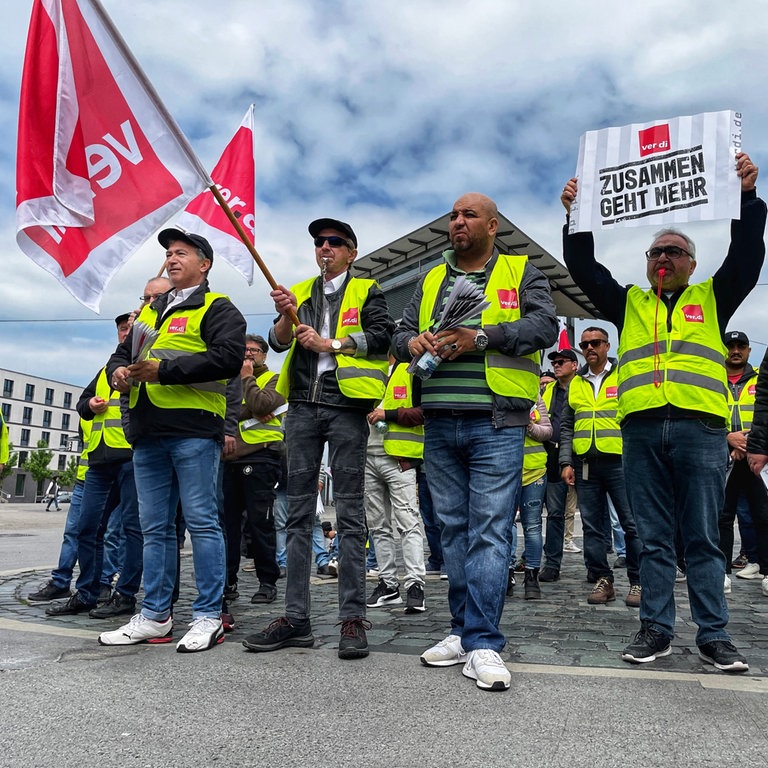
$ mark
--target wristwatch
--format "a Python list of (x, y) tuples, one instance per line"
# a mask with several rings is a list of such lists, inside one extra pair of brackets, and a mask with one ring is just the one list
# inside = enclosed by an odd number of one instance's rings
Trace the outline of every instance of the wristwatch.
[(333, 352), (337, 353), (341, 352), (342, 344), (341, 340), (337, 339), (332, 339), (331, 342), (331, 348)]
[(486, 351), (488, 344), (488, 338), (486, 334), (482, 328), (477, 330), (476, 335), (474, 339), (474, 345), (477, 351)]

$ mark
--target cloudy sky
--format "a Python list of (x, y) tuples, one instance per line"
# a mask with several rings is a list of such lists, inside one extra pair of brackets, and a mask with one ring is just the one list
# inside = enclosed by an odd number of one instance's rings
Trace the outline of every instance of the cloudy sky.
[[(312, 218), (330, 215), (353, 223), (364, 255), (447, 211), (462, 192), (478, 190), (495, 198), (503, 214), (557, 256), (563, 215), (558, 192), (574, 172), (580, 135), (587, 130), (723, 109), (744, 113), (744, 147), (764, 170), (757, 187), (765, 195), (768, 184), (768, 102), (766, 95), (768, 4), (753, 0), (735, 6), (710, 0), (647, 0), (641, 3), (492, 0), (417, 0), (409, 4), (350, 0), (282, 0), (276, 4), (249, 0), (104, 0), (103, 4), (204, 164), (211, 169), (251, 102), (256, 104), (257, 162), (256, 246), (278, 281), (289, 285), (314, 271), (313, 250), (305, 227)], [(157, 272), (162, 260), (161, 247), (152, 239), (128, 262), (107, 287), (99, 316), (84, 308), (49, 275), (21, 253), (15, 242), (15, 161), (19, 84), (32, 0), (4, 2), (0, 30), (0, 254), (4, 266), (0, 283), (0, 367), (85, 385), (114, 347), (114, 316), (135, 306), (147, 277)], [(644, 281), (644, 251), (654, 229), (644, 228), (598, 234), (599, 253), (621, 282)], [(230, 266), (218, 262), (211, 278), (214, 289), (228, 293), (248, 318), (250, 330), (265, 333), (273, 314), (266, 282), (258, 275), (250, 288)], [(768, 273), (732, 322), (753, 339), (753, 362), (758, 363), (768, 342)], [(698, 278), (712, 274), (728, 246), (727, 222), (688, 225), (699, 255)]]

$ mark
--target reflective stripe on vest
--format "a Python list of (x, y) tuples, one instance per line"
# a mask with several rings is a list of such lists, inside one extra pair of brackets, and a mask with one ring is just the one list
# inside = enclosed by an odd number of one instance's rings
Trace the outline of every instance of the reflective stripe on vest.
[(112, 390), (106, 376), (106, 369), (102, 368), (97, 379), (95, 395), (109, 403), (105, 413), (95, 415), (91, 422), (91, 431), (86, 450), (88, 455), (99, 445), (102, 439), (107, 446), (118, 449), (131, 449), (130, 445), (126, 440), (122, 425), (119, 397), (120, 393), (116, 390)]
[[(375, 355), (370, 354), (363, 359), (340, 353), (334, 355), (336, 367), (335, 375), (341, 392), (344, 396), (354, 399), (371, 399), (379, 402), (384, 395), (389, 365), (387, 354)], [(334, 338), (341, 340), (353, 333), (362, 332), (362, 310), (372, 286), (377, 285), (374, 280), (351, 277), (347, 282), (342, 299)], [(277, 391), (288, 399), (290, 392), (290, 367), (296, 343), (294, 339), (282, 368), (277, 385)], [(292, 291), (297, 298), (297, 309), (310, 298), (313, 284), (323, 278), (311, 278), (292, 287)], [(324, 286), (318, 285), (321, 291)]]
[[(727, 420), (729, 416), (727, 401), (728, 387), (724, 361), (726, 350), (722, 342), (711, 278), (704, 282), (686, 287), (672, 313), (671, 331), (667, 330), (667, 307), (662, 301), (658, 307), (658, 374), (654, 370), (654, 325), (657, 299), (654, 291), (632, 286), (627, 295), (624, 324), (619, 345), (619, 421), (632, 413), (662, 407), (669, 404), (680, 408), (708, 413)], [(661, 379), (660, 386), (655, 385), (656, 376)]]
[[(395, 422), (388, 422), (388, 430), (383, 437), (383, 443), (386, 453), (391, 456), (421, 459), (423, 455), (424, 431), (423, 425), (412, 427), (401, 426)], [(410, 409), (413, 405), (412, 392), (413, 377), (407, 371), (407, 364), (399, 363), (395, 365), (389, 379), (381, 406), (385, 410), (394, 410), (401, 407)]]
[[(158, 336), (150, 352), (149, 359), (170, 360), (207, 351), (207, 346), (200, 334), (203, 319), (215, 299), (228, 299), (225, 295), (208, 292), (204, 296), (204, 306), (186, 308), (169, 314), (162, 320)], [(170, 410), (179, 409), (197, 409), (213, 413), (224, 419), (226, 411), (226, 380), (180, 385), (164, 385), (154, 382), (141, 383), (140, 387), (144, 387), (151, 403), (158, 408)], [(155, 329), (158, 311), (150, 304), (143, 308), (138, 319)], [(134, 407), (138, 398), (139, 387), (131, 387), (130, 406)]]
[(731, 387), (729, 385), (727, 395), (729, 408), (731, 413), (731, 420), (729, 424), (733, 424), (733, 418), (734, 410), (737, 414), (742, 430), (746, 431), (751, 429), (754, 416), (754, 410), (758, 369), (754, 369), (753, 375), (745, 382), (740, 391), (738, 399), (734, 399)]
[(600, 453), (621, 455), (622, 451), (621, 433), (617, 418), (618, 401), (616, 368), (614, 366), (602, 379), (599, 392), (595, 395), (592, 383), (579, 374), (571, 380), (568, 390), (568, 402), (574, 413), (573, 452), (578, 455), (585, 455), (593, 444)]
[[(485, 367), (486, 381), (492, 392), (505, 396), (521, 398), (536, 402), (539, 392), (540, 365), (538, 353), (513, 357), (488, 348), (485, 355)], [(497, 325), (503, 322), (513, 322), (520, 319), (520, 285), (528, 256), (511, 256), (500, 254), (487, 281), (484, 293), (491, 306), (481, 314), (481, 325)], [(419, 333), (433, 328), (435, 313), (439, 314), (441, 307), (436, 306), (440, 288), (448, 276), (448, 264), (441, 264), (429, 271), (425, 277), (422, 286), (422, 298), (419, 314)]]
[[(279, 442), (283, 440), (283, 434), (282, 421), (284, 414), (279, 415), (264, 423), (255, 418), (240, 421), (238, 426), (241, 438), (245, 443), (253, 445), (271, 442)], [(256, 378), (256, 385), (263, 390), (267, 385), (277, 374), (271, 371), (266, 371)]]

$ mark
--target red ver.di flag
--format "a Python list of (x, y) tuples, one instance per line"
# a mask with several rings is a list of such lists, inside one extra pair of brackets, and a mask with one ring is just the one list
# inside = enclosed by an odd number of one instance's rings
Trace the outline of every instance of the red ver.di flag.
[[(253, 244), (255, 234), (255, 170), (254, 147), (254, 106), (251, 105), (234, 136), (228, 144), (211, 174), (213, 181)], [(222, 208), (210, 190), (206, 190), (189, 203), (176, 220), (178, 226), (187, 231), (200, 234), (207, 238), (212, 245), (216, 254), (226, 260), (244, 276), (250, 285), (253, 281), (254, 261)]]
[(735, 155), (741, 151), (742, 115), (733, 111), (720, 111), (587, 132), (581, 138), (577, 167), (578, 195), (570, 210), (569, 233), (645, 225), (670, 225), (696, 221), (740, 218), (741, 184), (735, 170)]
[(29, 29), (21, 89), (17, 160), (17, 242), (24, 253), (54, 276), (84, 305), (98, 312), (101, 295), (110, 278), (150, 235), (212, 181), (97, 0), (35, 0)]

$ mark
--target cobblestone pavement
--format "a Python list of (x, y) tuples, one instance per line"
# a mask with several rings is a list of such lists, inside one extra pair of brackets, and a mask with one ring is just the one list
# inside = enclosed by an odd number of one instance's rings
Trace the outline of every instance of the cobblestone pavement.
[[(591, 606), (585, 601), (590, 590), (581, 554), (565, 554), (559, 582), (542, 584), (542, 600), (524, 601), (520, 584), (517, 594), (507, 599), (501, 625), (508, 641), (502, 656), (511, 663), (559, 665), (567, 667), (629, 668), (619, 655), (638, 627), (638, 611), (623, 605), (628, 583), (625, 570), (616, 570), (617, 601), (604, 606)], [(447, 603), (447, 581), (428, 576), (425, 590), (427, 607), (425, 613), (406, 615), (402, 606), (369, 609), (368, 618), (374, 625), (368, 636), (372, 652), (416, 654), (448, 634), (450, 618)], [(727, 597), (730, 614), (729, 630), (750, 664), (750, 675), (768, 676), (768, 597), (762, 596), (760, 580), (744, 580), (733, 577), (733, 593)], [(29, 570), (0, 576), (0, 618), (88, 631), (95, 633), (121, 625), (128, 619), (94, 620), (85, 615), (55, 618), (45, 617), (45, 605), (29, 604), (24, 598), (48, 578), (48, 572)], [(695, 626), (691, 620), (686, 583), (677, 583), (675, 590), (678, 614), (672, 655), (642, 667), (667, 672), (722, 674), (698, 660), (695, 643)], [(258, 586), (254, 573), (240, 572), (239, 597), (230, 606), (236, 620), (235, 631), (228, 636), (228, 642), (239, 642), (245, 635), (258, 630), (283, 613), (282, 581), (278, 583), (278, 600), (267, 606), (250, 604), (250, 597)], [(336, 580), (312, 578), (312, 628), (317, 640), (316, 647), (334, 648), (338, 640)], [(191, 556), (187, 548), (182, 556), (182, 591), (174, 613), (181, 624), (190, 619), (194, 587)], [(367, 583), (369, 595), (377, 583), (369, 579)]]

